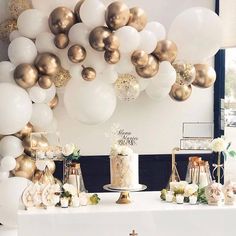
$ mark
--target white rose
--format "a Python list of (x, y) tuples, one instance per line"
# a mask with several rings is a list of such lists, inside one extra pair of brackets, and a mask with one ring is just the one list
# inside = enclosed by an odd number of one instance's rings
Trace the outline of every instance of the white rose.
[(64, 156), (68, 156), (72, 154), (73, 154), (75, 147), (75, 145), (73, 144), (67, 144), (63, 147), (62, 152), (62, 153)]
[(195, 184), (189, 184), (185, 186), (184, 192), (184, 196), (187, 197), (191, 196), (197, 192), (198, 190), (198, 186)]
[(212, 151), (217, 152), (221, 152), (225, 150), (227, 146), (227, 145), (224, 139), (222, 138), (217, 138), (215, 139), (211, 142), (210, 147), (212, 150)]

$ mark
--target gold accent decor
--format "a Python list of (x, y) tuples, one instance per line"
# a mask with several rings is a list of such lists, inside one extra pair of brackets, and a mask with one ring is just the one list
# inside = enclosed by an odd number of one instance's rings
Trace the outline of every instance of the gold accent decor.
[(121, 192), (119, 198), (116, 202), (118, 204), (127, 204), (131, 203), (130, 195), (128, 191), (123, 191), (125, 192)]

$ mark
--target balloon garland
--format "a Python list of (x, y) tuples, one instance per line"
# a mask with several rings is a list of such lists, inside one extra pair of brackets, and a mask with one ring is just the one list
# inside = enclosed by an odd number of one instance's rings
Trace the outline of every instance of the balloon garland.
[[(138, 98), (141, 92), (145, 91), (150, 98), (159, 101), (169, 95), (175, 101), (186, 101), (190, 96), (194, 86), (200, 88), (208, 88), (214, 84), (217, 75), (212, 67), (204, 62), (215, 54), (220, 47), (220, 38), (222, 27), (219, 17), (211, 10), (199, 7), (191, 8), (178, 15), (173, 22), (167, 35), (164, 26), (158, 22), (148, 22), (148, 17), (145, 11), (139, 7), (129, 8), (123, 1), (115, 1), (107, 5), (101, 0), (39, 0), (11, 0), (8, 5), (11, 18), (0, 24), (0, 39), (11, 41), (8, 50), (9, 61), (0, 62), (0, 101), (5, 101), (0, 103), (0, 135), (3, 135), (0, 142), (0, 154), (3, 158), (1, 162), (1, 171), (6, 173), (13, 169), (13, 174), (31, 179), (36, 168), (31, 160), (27, 155), (34, 156), (31, 146), (29, 136), (34, 130), (43, 131), (50, 127), (55, 127), (55, 121), (52, 110), (60, 103), (55, 89), (65, 87), (64, 104), (70, 116), (86, 124), (96, 124), (107, 121), (112, 115), (116, 107), (116, 97), (125, 102), (133, 101)], [(34, 144), (44, 147), (48, 145), (47, 140), (33, 140)]]

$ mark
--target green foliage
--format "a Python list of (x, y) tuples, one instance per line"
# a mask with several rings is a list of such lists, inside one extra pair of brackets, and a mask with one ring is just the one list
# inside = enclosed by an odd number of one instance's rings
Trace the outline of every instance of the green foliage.
[(98, 204), (101, 199), (99, 198), (98, 194), (94, 194), (90, 197), (90, 201), (92, 205), (94, 205)]
[(198, 190), (198, 202), (203, 204), (207, 204), (207, 201), (205, 193), (205, 188), (202, 188)]

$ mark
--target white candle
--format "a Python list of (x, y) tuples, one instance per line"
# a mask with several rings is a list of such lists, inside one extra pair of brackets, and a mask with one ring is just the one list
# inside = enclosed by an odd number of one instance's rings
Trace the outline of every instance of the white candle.
[(183, 204), (184, 202), (184, 196), (180, 194), (177, 194), (176, 197), (176, 203), (179, 204)]
[(200, 173), (199, 180), (199, 188), (203, 188), (207, 186), (209, 184), (208, 181), (207, 174), (205, 173)]
[(191, 205), (195, 205), (197, 202), (197, 196), (193, 195), (189, 197), (189, 202)]
[(62, 198), (60, 199), (61, 207), (64, 208), (68, 208), (69, 204), (69, 199), (67, 198)]
[(69, 175), (68, 182), (68, 183), (72, 185), (77, 189), (77, 185), (78, 187), (78, 194), (80, 191), (80, 175), (75, 176), (77, 175)]
[(74, 196), (72, 199), (72, 206), (75, 207), (79, 207), (80, 205), (80, 201), (79, 197)]
[(169, 191), (168, 191), (166, 195), (166, 201), (168, 202), (172, 202), (173, 200), (173, 193)]

